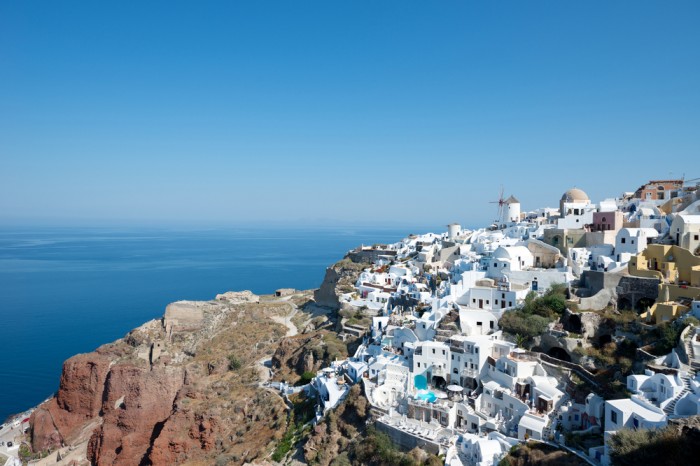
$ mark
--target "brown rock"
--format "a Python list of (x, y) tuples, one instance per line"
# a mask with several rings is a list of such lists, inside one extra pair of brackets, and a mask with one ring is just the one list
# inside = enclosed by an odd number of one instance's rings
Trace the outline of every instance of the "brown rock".
[(157, 436), (163, 424), (171, 414), (175, 397), (183, 382), (182, 372), (164, 367), (152, 371), (128, 364), (113, 366), (107, 379), (104, 401), (102, 408), (104, 421), (101, 427), (95, 430), (90, 440), (88, 451), (88, 458), (94, 465), (123, 465), (140, 464), (146, 456), (153, 437)]
[[(35, 451), (43, 451), (61, 446), (62, 440), (61, 436), (53, 421), (52, 416), (48, 409), (42, 406), (33, 411), (30, 421), (32, 428), (30, 433), (32, 445)], [(50, 400), (55, 403), (55, 400)]]
[(106, 376), (109, 370), (110, 359), (105, 356), (95, 353), (77, 355), (67, 360), (64, 364), (58, 392), (56, 397), (43, 404), (33, 414), (30, 421), (31, 428), (32, 448), (36, 451), (40, 451), (61, 446), (61, 443), (70, 443), (88, 421), (99, 415), (101, 407)]

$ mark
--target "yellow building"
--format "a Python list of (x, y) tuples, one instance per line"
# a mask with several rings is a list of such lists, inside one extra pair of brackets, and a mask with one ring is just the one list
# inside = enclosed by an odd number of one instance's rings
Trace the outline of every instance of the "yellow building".
[(651, 244), (644, 251), (631, 259), (628, 268), (630, 275), (643, 277), (658, 278), (661, 282), (658, 302), (639, 317), (643, 320), (656, 323), (671, 320), (686, 312), (690, 308), (676, 301), (684, 299), (691, 300), (700, 298), (700, 257), (694, 256), (689, 250), (673, 245)]

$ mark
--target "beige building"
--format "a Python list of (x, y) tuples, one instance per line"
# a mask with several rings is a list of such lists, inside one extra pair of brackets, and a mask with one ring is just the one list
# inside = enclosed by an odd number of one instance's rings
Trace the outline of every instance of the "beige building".
[(629, 263), (629, 273), (634, 276), (657, 278), (661, 280), (662, 292), (659, 296), (665, 296), (665, 287), (668, 291), (668, 298), (664, 301), (674, 301), (684, 298), (692, 300), (700, 297), (700, 257), (695, 256), (686, 249), (675, 245), (650, 244), (642, 253), (632, 257)]

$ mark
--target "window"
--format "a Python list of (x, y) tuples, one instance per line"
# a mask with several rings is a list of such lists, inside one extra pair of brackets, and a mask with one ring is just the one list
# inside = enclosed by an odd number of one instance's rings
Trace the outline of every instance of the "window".
[(493, 329), (494, 329), (494, 321), (490, 321), (490, 328)]
[(497, 298), (495, 301), (494, 299), (494, 304), (498, 305), (499, 300)]
[(451, 355), (451, 360), (454, 360), (454, 354)]
[(611, 422), (615, 424), (617, 424), (617, 412), (611, 410)]
[(626, 238), (621, 238), (621, 244), (625, 244), (626, 242)]
[[(419, 362), (417, 362), (417, 367), (419, 368), (421, 367), (421, 363)], [(375, 371), (373, 370), (372, 372), (374, 373)]]
[(435, 348), (432, 348), (432, 353), (435, 354)]
[(700, 239), (700, 236), (696, 234), (695, 236), (694, 234), (694, 240), (697, 241)]
[(446, 353), (444, 349), (442, 351), (443, 356), (444, 355), (446, 354)]
[(482, 326), (482, 322), (481, 321), (477, 321), (476, 324), (478, 326)]
[(454, 374), (457, 374), (458, 372), (457, 368), (454, 368), (453, 371)]

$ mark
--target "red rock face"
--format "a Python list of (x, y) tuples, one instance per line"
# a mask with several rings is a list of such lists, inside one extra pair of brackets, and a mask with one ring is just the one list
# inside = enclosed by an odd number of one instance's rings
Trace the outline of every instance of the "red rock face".
[(59, 389), (57, 396), (40, 406), (33, 414), (30, 423), (32, 427), (31, 434), (34, 451), (42, 451), (58, 447), (63, 443), (69, 443), (86, 422), (99, 415), (102, 403), (102, 396), (110, 363), (109, 358), (95, 353), (77, 355), (67, 360), (64, 364)]
[(64, 364), (60, 382), (60, 387), (56, 397), (58, 406), (61, 409), (88, 419), (99, 415), (102, 404), (102, 395), (111, 360), (105, 356), (95, 353), (77, 355), (67, 360)]
[(154, 442), (148, 458), (150, 463), (154, 465), (167, 465), (180, 464), (188, 459), (193, 451), (210, 451), (215, 447), (216, 437), (216, 430), (220, 423), (219, 419), (212, 417), (205, 418), (195, 415), (191, 412), (185, 412), (181, 411), (169, 418), (165, 423), (159, 435)]
[(53, 399), (35, 410), (31, 417), (30, 422), (32, 427), (31, 434), (32, 445), (36, 451), (43, 451), (61, 445), (62, 438), (58, 430), (53, 421), (51, 413), (49, 411), (49, 405), (52, 404), (55, 406), (55, 401)]
[(159, 367), (152, 370), (131, 365), (117, 365), (112, 367), (108, 376), (102, 407), (103, 423), (92, 435), (88, 452), (88, 458), (94, 465), (127, 465), (140, 464), (146, 456), (153, 440), (158, 436), (163, 425), (172, 413), (174, 401), (183, 379), (181, 371)]

